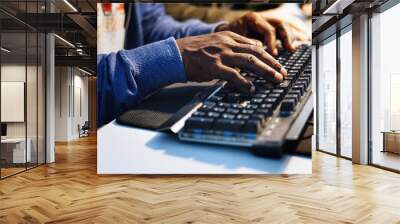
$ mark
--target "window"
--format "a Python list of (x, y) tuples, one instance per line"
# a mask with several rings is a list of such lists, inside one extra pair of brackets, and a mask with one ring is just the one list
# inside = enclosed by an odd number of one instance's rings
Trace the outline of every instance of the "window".
[(317, 105), (318, 109), (317, 134), (318, 149), (324, 151), (332, 153), (336, 153), (336, 74), (336, 35), (327, 40), (327, 42), (319, 45), (318, 52), (318, 90)]
[(370, 115), (371, 127), (370, 134), (372, 145), (370, 156), (373, 164), (397, 170), (400, 170), (400, 133), (396, 133), (400, 130), (400, 69), (398, 55), (400, 51), (400, 45), (398, 45), (399, 33), (395, 27), (398, 27), (398, 21), (400, 21), (400, 5), (397, 5), (381, 13), (373, 15), (371, 19), (371, 80)]
[[(45, 50), (45, 35), (41, 32), (8, 14), (0, 12), (0, 20), (5, 20), (0, 23), (0, 45), (1, 49), (0, 66), (0, 88), (1, 92), (0, 105), (1, 118), (0, 122), (2, 127), (1, 133), (2, 137), (0, 147), (0, 178), (4, 178), (37, 166), (45, 162), (45, 70), (44, 68), (46, 55)], [(20, 16), (29, 15), (26, 13), (37, 13), (42, 12), (45, 1), (39, 1), (29, 2), (25, 1), (1, 1), (0, 7), (5, 7), (10, 10), (13, 9), (19, 9)]]
[(344, 29), (340, 38), (340, 155), (349, 158), (353, 157), (352, 156), (352, 36), (351, 25)]

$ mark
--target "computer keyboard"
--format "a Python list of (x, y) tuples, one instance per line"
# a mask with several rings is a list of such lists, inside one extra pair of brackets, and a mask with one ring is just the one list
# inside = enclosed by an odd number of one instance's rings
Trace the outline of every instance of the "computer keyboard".
[(182, 140), (200, 142), (253, 147), (263, 154), (280, 155), (282, 151), (282, 147), (286, 141), (297, 140), (312, 111), (311, 86), (311, 50), (309, 46), (304, 45), (293, 53), (283, 52), (276, 59), (287, 69), (288, 74), (281, 83), (273, 84), (251, 72), (241, 71), (241, 74), (255, 85), (256, 89), (255, 93), (243, 93), (225, 83), (210, 95), (188, 115), (183, 128), (179, 132), (179, 138)]

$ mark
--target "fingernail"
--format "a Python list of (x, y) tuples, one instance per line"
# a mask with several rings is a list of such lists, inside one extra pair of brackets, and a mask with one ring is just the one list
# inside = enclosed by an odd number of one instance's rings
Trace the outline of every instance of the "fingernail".
[(281, 73), (276, 72), (274, 76), (275, 80), (279, 81), (280, 83), (283, 79), (283, 77)]
[(287, 70), (283, 67), (281, 67), (280, 72), (283, 76), (287, 76)]
[(250, 92), (253, 93), (256, 91), (255, 85), (251, 82), (250, 83), (251, 87), (250, 85)]
[(273, 52), (274, 55), (278, 55), (278, 50), (276, 49), (274, 49)]

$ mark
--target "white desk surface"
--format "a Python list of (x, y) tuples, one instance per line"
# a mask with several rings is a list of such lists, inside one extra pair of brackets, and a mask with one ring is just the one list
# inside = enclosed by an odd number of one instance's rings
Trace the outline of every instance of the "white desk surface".
[(284, 174), (311, 174), (312, 170), (312, 161), (311, 157), (295, 155), (286, 155), (279, 159), (275, 159), (259, 157), (252, 154), (250, 150), (245, 148), (183, 142), (178, 140), (177, 136), (141, 129), (123, 126), (113, 121), (98, 130), (97, 147), (97, 170), (99, 174)]
[[(7, 138), (2, 138), (1, 141), (1, 143), (7, 143), (14, 144), (22, 142), (25, 142), (25, 138), (11, 138), (5, 137)], [(28, 137), (28, 141), (30, 140)]]

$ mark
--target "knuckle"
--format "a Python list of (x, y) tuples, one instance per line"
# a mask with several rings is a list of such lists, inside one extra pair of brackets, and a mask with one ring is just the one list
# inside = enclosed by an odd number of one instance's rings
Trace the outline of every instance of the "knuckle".
[(253, 52), (255, 52), (259, 54), (262, 53), (260, 51), (260, 47), (253, 45), (249, 45), (249, 49)]
[(231, 52), (233, 48), (234, 48), (238, 45), (235, 41), (231, 40), (230, 40), (226, 42), (225, 41), (225, 45), (227, 49), (227, 50)]
[(224, 38), (225, 37), (224, 32), (226, 31), (221, 31), (223, 32), (218, 32), (213, 34), (213, 36), (215, 39), (219, 39), (220, 40)]
[(221, 54), (221, 56), (225, 57), (229, 57), (233, 56), (233, 51), (232, 50), (228, 48), (229, 49), (224, 49)]
[(272, 26), (270, 26), (269, 31), (271, 35), (276, 35), (276, 29)]
[(228, 60), (232, 58), (233, 54), (232, 52), (227, 51), (222, 53), (221, 54), (219, 59), (219, 65), (221, 65), (222, 67), (223, 62), (227, 62)]
[(248, 63), (252, 64), (256, 64), (257, 60), (257, 59), (254, 55), (250, 54), (246, 54), (245, 57), (248, 62)]
[(276, 22), (276, 26), (280, 27), (284, 27), (285, 23), (283, 21), (279, 20), (277, 21)]
[(222, 34), (220, 35), (228, 35), (232, 32), (230, 31), (223, 31), (218, 33)]
[(249, 18), (256, 18), (257, 16), (258, 15), (254, 12), (250, 12), (245, 15)]
[(222, 64), (221, 61), (221, 60), (220, 56), (214, 56), (210, 58), (210, 62), (214, 65), (218, 66)]

